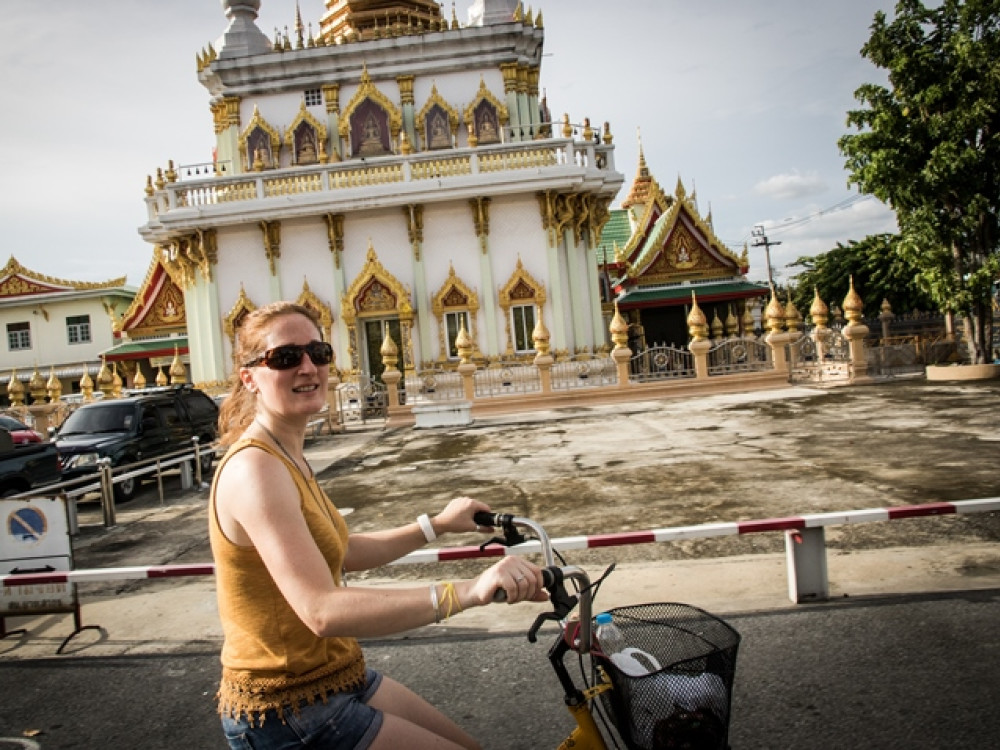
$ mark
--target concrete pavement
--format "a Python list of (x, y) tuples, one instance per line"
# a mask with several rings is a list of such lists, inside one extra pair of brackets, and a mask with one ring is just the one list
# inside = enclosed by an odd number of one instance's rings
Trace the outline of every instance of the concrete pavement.
[[(86, 630), (72, 639), (63, 652), (79, 656), (157, 653), (179, 650), (193, 642), (215, 643), (220, 639), (212, 578), (202, 577), (80, 585), (83, 625), (98, 625), (100, 630)], [(784, 554), (753, 554), (711, 558), (621, 563), (600, 590), (598, 609), (645, 601), (684, 601), (721, 614), (800, 608), (789, 601)], [(892, 546), (879, 550), (828, 551), (831, 600), (883, 595), (1000, 588), (1000, 546), (992, 542), (951, 544), (946, 538), (916, 546)], [(114, 567), (118, 565), (208, 562), (204, 514), (207, 491), (202, 488), (188, 492), (170, 491), (162, 506), (154, 496), (120, 508), (117, 529), (100, 528), (99, 508), (81, 509), (81, 534), (73, 543), (78, 567)], [(31, 618), (8, 618), (6, 629), (23, 628), (28, 632), (0, 640), (0, 656), (13, 659), (49, 658), (73, 628), (71, 615), (43, 615)], [(465, 613), (451, 621), (407, 635), (424, 637), (438, 634), (518, 632), (527, 629), (542, 606), (524, 605), (516, 607), (496, 606)], [(322, 475), (342, 462), (359, 461), (376, 452), (388, 434), (373, 427), (309, 441), (306, 453), (316, 473)], [(408, 573), (404, 581), (373, 577), (355, 581), (355, 585), (390, 586), (426, 585), (431, 579)], [(741, 397), (748, 399), (806, 399), (821, 393), (815, 389), (797, 388)], [(539, 413), (517, 416), (519, 424), (550, 423), (562, 415)], [(505, 423), (501, 418), (479, 421), (472, 429), (487, 429)], [(439, 578), (455, 577), (446, 564), (426, 574)], [(123, 559), (123, 550), (135, 547), (142, 559)], [(604, 567), (587, 565), (588, 571), (595, 577)]]

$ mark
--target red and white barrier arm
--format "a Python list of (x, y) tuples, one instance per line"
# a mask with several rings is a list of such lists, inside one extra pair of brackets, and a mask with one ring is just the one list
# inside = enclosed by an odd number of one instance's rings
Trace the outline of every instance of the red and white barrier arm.
[[(728, 523), (721, 523), (587, 536), (562, 537), (552, 540), (553, 548), (560, 551), (598, 548), (779, 531), (946, 515), (962, 515), (1000, 510), (1000, 497), (818, 514)], [(214, 564), (143, 566), (0, 575), (0, 585), (11, 586), (53, 583), (87, 583), (120, 580), (214, 575)], [(538, 541), (530, 541), (512, 548), (495, 545), (482, 549), (478, 546), (420, 549), (398, 560), (393, 564), (429, 563), (541, 553)]]

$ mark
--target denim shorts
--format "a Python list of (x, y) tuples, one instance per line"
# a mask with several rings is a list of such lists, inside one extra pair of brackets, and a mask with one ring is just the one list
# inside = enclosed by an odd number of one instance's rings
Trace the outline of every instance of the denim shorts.
[(383, 719), (382, 712), (368, 705), (381, 683), (382, 674), (367, 668), (364, 687), (358, 691), (331, 694), (326, 701), (303, 705), (296, 711), (290, 706), (286, 708), (283, 720), (275, 709), (268, 709), (263, 716), (263, 722), (255, 721), (252, 727), (245, 714), (236, 719), (223, 715), (222, 724), (226, 738), (232, 750), (282, 750), (296, 748), (328, 748), (332, 750), (364, 750), (370, 746), (381, 728)]

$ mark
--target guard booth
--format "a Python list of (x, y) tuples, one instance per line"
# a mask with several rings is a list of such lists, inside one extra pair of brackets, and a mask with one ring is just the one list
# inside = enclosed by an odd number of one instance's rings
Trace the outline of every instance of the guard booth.
[[(6, 618), (71, 612), (74, 616), (74, 631), (64, 639), (56, 653), (61, 653), (70, 639), (84, 629), (97, 626), (82, 626), (81, 611), (75, 583), (62, 580), (58, 573), (72, 570), (73, 564), (69, 517), (66, 498), (61, 497), (21, 499), (0, 499), (0, 520), (4, 524), (0, 536), (0, 575), (34, 574), (38, 581), (25, 585), (9, 585), (6, 581), (0, 591), (0, 638), (25, 632), (23, 629), (6, 631)], [(45, 574), (53, 574), (51, 581), (45, 580)]]

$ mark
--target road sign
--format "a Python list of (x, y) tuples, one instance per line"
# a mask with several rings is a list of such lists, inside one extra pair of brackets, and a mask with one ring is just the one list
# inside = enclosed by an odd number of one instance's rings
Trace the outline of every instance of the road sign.
[[(4, 524), (0, 533), (0, 571), (5, 574), (72, 570), (72, 551), (65, 499), (56, 497), (9, 500), (0, 500), (0, 520)], [(3, 586), (0, 590), (0, 617), (76, 611), (77, 607), (75, 585), (71, 583), (49, 583), (24, 586)]]

